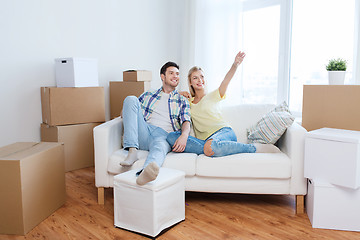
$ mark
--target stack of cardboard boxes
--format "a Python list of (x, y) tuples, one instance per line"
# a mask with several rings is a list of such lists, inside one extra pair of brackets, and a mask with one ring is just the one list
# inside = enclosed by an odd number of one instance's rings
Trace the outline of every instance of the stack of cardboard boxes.
[(41, 93), (42, 115), (43, 122), (41, 125), (41, 141), (50, 142), (63, 142), (65, 149), (65, 170), (66, 172), (95, 165), (94, 164), (93, 128), (101, 123), (105, 122), (105, 106), (104, 91), (103, 87), (98, 87), (97, 65), (95, 60), (89, 59), (65, 58), (67, 59), (55, 59), (55, 66), (57, 87), (41, 87)]
[(360, 231), (360, 132), (348, 130), (329, 128), (323, 128), (308, 132), (305, 143), (304, 176), (308, 178), (308, 192), (306, 200), (307, 213), (314, 228), (320, 228), (355, 231)]
[(109, 85), (110, 89), (110, 118), (112, 119), (120, 116), (122, 110), (123, 102), (126, 97), (130, 95), (140, 96), (144, 92), (150, 89), (151, 85), (152, 75), (151, 71), (141, 70), (129, 70), (123, 72), (123, 81), (110, 81)]
[(0, 148), (0, 234), (11, 234), (24, 235), (49, 216), (64, 204), (66, 199), (65, 172), (94, 165), (93, 140), (93, 127), (105, 121), (104, 89), (98, 86), (98, 81), (96, 61), (92, 59), (71, 59), (55, 59), (57, 87), (41, 87), (41, 98), (43, 122), (41, 126), (41, 142), (19, 142)]

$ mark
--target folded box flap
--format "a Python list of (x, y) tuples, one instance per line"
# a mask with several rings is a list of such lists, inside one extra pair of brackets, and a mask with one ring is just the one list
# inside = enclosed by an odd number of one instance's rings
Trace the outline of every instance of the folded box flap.
[(39, 142), (18, 142), (13, 144), (0, 148), (0, 158), (4, 160), (18, 160), (32, 155), (37, 154), (50, 148), (54, 147), (54, 145), (62, 145), (62, 143)]
[(27, 150), (33, 147), (39, 143), (33, 142), (16, 142), (18, 143), (11, 144), (0, 148), (0, 158), (4, 159), (7, 158), (12, 158), (13, 155)]

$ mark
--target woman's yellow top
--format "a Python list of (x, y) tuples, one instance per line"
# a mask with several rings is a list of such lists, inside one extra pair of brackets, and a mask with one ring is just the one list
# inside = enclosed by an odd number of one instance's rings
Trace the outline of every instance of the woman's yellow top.
[(225, 99), (225, 95), (222, 97), (220, 96), (219, 89), (218, 89), (205, 95), (198, 103), (194, 104), (193, 102), (194, 98), (190, 98), (190, 103), (191, 115), (193, 126), (194, 131), (197, 138), (204, 140), (220, 129), (224, 127), (231, 127), (228, 123), (224, 121), (220, 108), (220, 101)]

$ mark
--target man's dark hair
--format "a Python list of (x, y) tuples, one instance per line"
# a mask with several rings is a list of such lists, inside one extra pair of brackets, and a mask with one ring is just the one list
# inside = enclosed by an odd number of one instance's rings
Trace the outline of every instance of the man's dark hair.
[(160, 75), (163, 74), (165, 75), (165, 73), (168, 67), (176, 67), (179, 71), (179, 67), (176, 63), (172, 62), (168, 62), (166, 63), (161, 67), (160, 71)]

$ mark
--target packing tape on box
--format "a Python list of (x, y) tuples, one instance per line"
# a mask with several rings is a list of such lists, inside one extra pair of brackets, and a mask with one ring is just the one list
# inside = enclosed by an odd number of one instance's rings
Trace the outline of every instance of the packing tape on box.
[(25, 147), (25, 148), (17, 150), (18, 151), (12, 152), (4, 156), (1, 156), (1, 158), (5, 158), (12, 155), (20, 152), (25, 151), (32, 148), (33, 147), (40, 144), (40, 142), (38, 143), (34, 143), (33, 145)]

